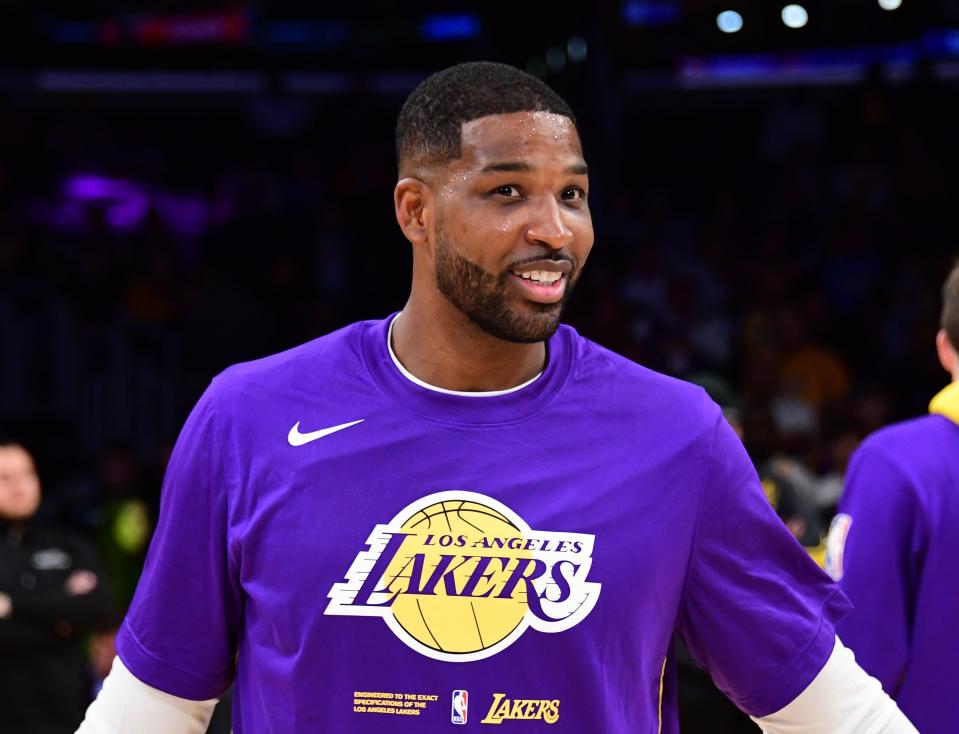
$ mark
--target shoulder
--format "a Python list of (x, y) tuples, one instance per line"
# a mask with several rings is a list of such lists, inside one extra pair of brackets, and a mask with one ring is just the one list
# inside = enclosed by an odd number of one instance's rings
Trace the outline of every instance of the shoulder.
[(873, 486), (893, 484), (908, 488), (917, 493), (928, 491), (948, 481), (949, 472), (955, 472), (956, 458), (959, 454), (959, 432), (954, 424), (942, 416), (929, 415), (889, 425), (866, 437), (851, 459), (849, 485), (855, 484), (858, 477)]
[(361, 336), (373, 322), (358, 322), (288, 350), (259, 359), (230, 366), (213, 378), (193, 408), (183, 431), (196, 439), (200, 434), (221, 436), (219, 447), (224, 450), (224, 431), (234, 436), (238, 442), (253, 441), (265, 430), (269, 435), (285, 435), (291, 425), (300, 418), (304, 406), (318, 407), (350, 400), (368, 392), (367, 370), (362, 355)]
[(264, 380), (281, 380), (294, 379), (303, 373), (330, 367), (359, 358), (360, 346), (360, 335), (371, 322), (357, 322), (282, 352), (255, 360), (234, 365), (221, 372), (214, 380), (224, 390), (236, 389), (252, 383), (260, 383)]
[(680, 463), (688, 469), (699, 467), (705, 468), (711, 456), (725, 451), (726, 446), (716, 446), (723, 437), (724, 422), (721, 410), (701, 387), (654, 371), (580, 336), (570, 329), (573, 345), (573, 359), (566, 389), (567, 403), (575, 407), (577, 421), (606, 428), (606, 436), (615, 435), (614, 442), (625, 442), (634, 448), (640, 447), (647, 460), (673, 461), (682, 456)]
[(931, 415), (925, 415), (885, 426), (875, 431), (866, 438), (860, 447), (864, 449), (888, 451), (894, 449), (897, 443), (905, 439), (909, 440), (928, 436), (939, 431), (943, 428), (946, 421), (940, 417)]
[(617, 412), (626, 411), (641, 417), (668, 417), (670, 425), (686, 428), (712, 429), (721, 415), (721, 410), (700, 386), (656, 372), (583, 337), (570, 327), (563, 327), (570, 332), (574, 355), (570, 378), (574, 386), (590, 391), (595, 395), (597, 403), (604, 410)]
[(902, 471), (925, 461), (934, 461), (938, 445), (943, 438), (954, 432), (954, 428), (947, 419), (932, 414), (888, 425), (874, 432), (864, 439), (856, 451), (854, 457), (860, 460), (867, 458), (883, 460)]
[(213, 379), (204, 397), (216, 410), (223, 410), (232, 405), (254, 402), (296, 390), (308, 389), (334, 383), (338, 378), (355, 374), (362, 359), (361, 354), (360, 336), (372, 322), (357, 322), (293, 348), (255, 360), (231, 365)]

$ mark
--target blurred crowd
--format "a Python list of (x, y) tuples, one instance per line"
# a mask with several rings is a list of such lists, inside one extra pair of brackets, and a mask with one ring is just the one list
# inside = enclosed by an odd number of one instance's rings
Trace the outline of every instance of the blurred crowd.
[[(392, 126), (402, 97), (282, 98), (272, 95), (256, 99), (124, 100), (78, 97), (53, 105), (38, 99), (0, 107), (0, 428), (35, 457), (45, 496), (36, 521), (67, 528), (95, 548), (113, 604), (89, 638), (91, 687), (112, 659), (111, 632), (131, 599), (157, 512), (160, 479), (174, 439), (190, 407), (214, 374), (233, 363), (284, 349), (358, 319), (379, 318), (404, 305), (411, 257), (392, 216)], [(945, 382), (933, 353), (941, 282), (959, 248), (955, 209), (956, 113), (933, 85), (887, 87), (870, 83), (859, 88), (639, 94), (623, 102), (615, 125), (583, 117), (586, 156), (594, 170), (591, 197), (597, 243), (567, 316), (581, 333), (654, 369), (699, 383), (724, 407), (761, 471), (768, 497), (798, 539), (816, 555), (842, 489), (845, 462), (865, 434), (893, 420), (924, 412), (929, 399)]]

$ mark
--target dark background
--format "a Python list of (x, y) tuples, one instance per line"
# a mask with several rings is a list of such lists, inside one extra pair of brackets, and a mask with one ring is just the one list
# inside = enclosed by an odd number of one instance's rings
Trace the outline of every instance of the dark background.
[[(392, 216), (393, 124), (406, 93), (429, 73), (461, 60), (488, 59), (512, 63), (544, 78), (576, 109), (590, 167), (596, 245), (566, 319), (584, 334), (652, 368), (703, 383), (741, 426), (758, 466), (785, 461), (823, 528), (834, 510), (847, 458), (863, 435), (890, 421), (925, 412), (929, 399), (948, 381), (934, 357), (940, 287), (956, 254), (959, 1), (907, 0), (893, 12), (870, 0), (808, 1), (808, 26), (785, 28), (778, 4), (765, 0), (486, 4), (420, 3), (398, 11), (393, 3), (101, 1), (6, 5), (0, 14), (0, 428), (35, 452), (47, 496), (42, 514), (95, 539), (114, 578), (120, 612), (129, 597), (155, 513), (162, 467), (184, 416), (212, 376), (230, 364), (282, 350), (358, 319), (381, 317), (402, 307), (409, 288), (410, 252)], [(120, 528), (133, 506), (146, 530), (127, 548)], [(730, 8), (745, 19), (740, 33), (720, 33), (715, 17)]]

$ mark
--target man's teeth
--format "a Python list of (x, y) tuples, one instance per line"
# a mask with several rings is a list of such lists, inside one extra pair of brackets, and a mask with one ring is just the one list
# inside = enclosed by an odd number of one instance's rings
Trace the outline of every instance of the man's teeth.
[(551, 284), (559, 280), (563, 274), (558, 272), (542, 271), (537, 271), (519, 272), (513, 271), (514, 274), (525, 279)]

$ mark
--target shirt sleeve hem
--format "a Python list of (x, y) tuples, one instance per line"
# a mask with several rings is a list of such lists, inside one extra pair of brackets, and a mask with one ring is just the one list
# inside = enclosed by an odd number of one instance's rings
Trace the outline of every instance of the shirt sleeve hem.
[(189, 700), (202, 701), (218, 697), (228, 686), (231, 680), (231, 675), (210, 677), (173, 665), (159, 658), (144, 646), (125, 622), (117, 635), (116, 644), (118, 656), (129, 671), (142, 682), (168, 694)]
[(828, 608), (843, 598), (842, 593), (837, 587), (827, 598), (822, 608), (820, 623), (816, 633), (813, 638), (807, 645), (781, 672), (752, 694), (743, 698), (737, 698), (736, 702), (740, 709), (755, 718), (762, 718), (782, 709), (800, 695), (817, 676), (833, 652), (836, 636), (833, 625), (827, 623)]

